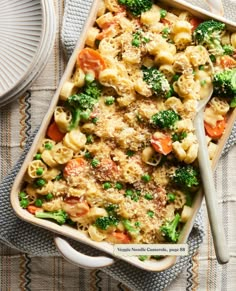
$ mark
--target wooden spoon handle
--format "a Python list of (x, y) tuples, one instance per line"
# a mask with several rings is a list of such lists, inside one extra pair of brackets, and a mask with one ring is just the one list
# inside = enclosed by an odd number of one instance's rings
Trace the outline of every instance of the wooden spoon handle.
[(205, 0), (207, 3), (212, 13), (222, 16), (224, 15), (224, 11), (223, 4), (221, 0)]
[(209, 158), (204, 128), (203, 117), (203, 111), (200, 111), (194, 122), (195, 127), (199, 145), (199, 150), (198, 157), (199, 165), (205, 198), (208, 214), (213, 240), (216, 255), (217, 259), (220, 264), (226, 264), (229, 260), (229, 256), (227, 244), (225, 236), (223, 223), (221, 218), (219, 214), (217, 202), (217, 196), (214, 184), (213, 174), (212, 169)]

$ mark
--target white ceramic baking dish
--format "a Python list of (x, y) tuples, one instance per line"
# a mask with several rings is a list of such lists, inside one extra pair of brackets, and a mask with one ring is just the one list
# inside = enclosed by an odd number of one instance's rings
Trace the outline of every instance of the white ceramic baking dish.
[[(91, 240), (84, 234), (68, 226), (60, 226), (50, 221), (42, 220), (35, 217), (27, 211), (21, 208), (19, 203), (18, 194), (21, 188), (23, 182), (22, 178), (27, 170), (28, 165), (37, 151), (38, 147), (45, 135), (54, 111), (59, 99), (59, 94), (63, 85), (71, 76), (76, 62), (77, 54), (84, 46), (87, 29), (92, 26), (95, 21), (99, 0), (96, 0), (91, 8), (90, 15), (85, 25), (82, 33), (74, 51), (68, 63), (67, 67), (42, 123), (31, 147), (19, 172), (14, 182), (11, 192), (11, 203), (14, 210), (18, 217), (30, 223), (46, 229), (55, 233), (55, 244), (62, 255), (70, 262), (83, 267), (90, 268), (101, 268), (113, 264), (117, 258), (122, 259), (135, 266), (149, 271), (162, 271), (171, 267), (176, 263), (177, 256), (167, 256), (160, 260), (148, 260), (144, 262), (140, 261), (137, 257), (133, 256), (115, 257), (113, 253), (113, 245), (106, 242), (96, 242)], [(220, 1), (208, 1), (213, 11), (218, 13), (218, 15), (206, 11), (180, 0), (173, 1), (171, 0), (165, 0), (164, 3), (176, 8), (180, 8), (188, 11), (195, 15), (204, 19), (215, 19), (220, 21), (226, 23), (228, 29), (232, 31), (236, 31), (236, 24), (223, 18), (223, 9)], [(71, 238), (107, 253), (109, 256), (93, 257), (85, 256), (71, 247), (65, 239), (60, 237), (60, 235), (66, 237)], [(193, 215), (184, 226), (179, 239), (179, 244), (186, 243), (193, 226), (195, 218), (201, 206), (203, 195), (200, 190), (193, 204)], [(236, 118), (236, 109), (229, 116), (227, 129), (219, 142), (218, 149), (212, 166), (215, 168), (220, 156), (221, 152), (226, 141), (230, 134), (234, 122)]]

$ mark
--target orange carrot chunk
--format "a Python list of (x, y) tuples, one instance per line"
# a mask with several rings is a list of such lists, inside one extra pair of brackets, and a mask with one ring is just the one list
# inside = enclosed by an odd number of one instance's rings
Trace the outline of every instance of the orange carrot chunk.
[(223, 56), (222, 56), (220, 60), (220, 64), (224, 69), (227, 68), (235, 68), (236, 66), (236, 60), (233, 58), (227, 55)]
[(113, 237), (114, 241), (114, 243), (122, 243), (127, 244), (131, 242), (131, 240), (129, 236), (123, 232), (114, 232), (110, 235)]
[(77, 159), (73, 159), (68, 162), (65, 167), (63, 173), (65, 177), (72, 176), (76, 176), (80, 174), (84, 169), (87, 163), (83, 158), (75, 158)]
[(64, 201), (64, 210), (68, 213), (70, 217), (80, 217), (86, 215), (89, 211), (89, 206), (87, 202), (82, 200), (81, 198), (77, 197), (67, 197)]
[(104, 60), (100, 54), (100, 53), (90, 48), (84, 48), (79, 54), (77, 60), (77, 64), (85, 73), (89, 73), (93, 72), (96, 78), (98, 78), (100, 71), (104, 70), (106, 67), (105, 61)]
[(65, 134), (60, 131), (55, 121), (53, 122), (49, 125), (47, 132), (47, 135), (48, 137), (56, 142), (59, 142), (64, 138)]
[(164, 155), (165, 155), (169, 154), (172, 150), (172, 141), (170, 136), (164, 134), (160, 134), (159, 138), (158, 136), (154, 134), (151, 140), (151, 144), (155, 151)]
[(214, 139), (218, 139), (223, 135), (226, 125), (226, 120), (225, 118), (222, 120), (217, 121), (216, 126), (214, 127), (211, 125), (205, 122), (204, 123), (205, 129), (208, 136)]
[(202, 21), (203, 23), (203, 20), (199, 18), (195, 17), (194, 17), (189, 20), (191, 21), (189, 21), (192, 26), (192, 31), (194, 31), (198, 26)]
[(43, 209), (38, 207), (37, 207), (33, 205), (29, 205), (27, 208), (27, 211), (31, 213), (31, 214), (35, 214), (37, 212), (35, 211), (40, 211)]

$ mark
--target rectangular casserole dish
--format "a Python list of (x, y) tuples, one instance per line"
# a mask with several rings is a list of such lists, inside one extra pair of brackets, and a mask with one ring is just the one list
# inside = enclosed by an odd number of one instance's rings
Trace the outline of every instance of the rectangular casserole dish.
[[(46, 131), (52, 118), (54, 110), (58, 103), (60, 93), (64, 83), (71, 78), (77, 58), (78, 52), (84, 47), (87, 31), (93, 25), (96, 18), (96, 14), (98, 7), (99, 1), (94, 1), (89, 17), (85, 25), (75, 49), (69, 61), (64, 74), (38, 132), (21, 168), (14, 182), (11, 192), (11, 204), (17, 216), (21, 219), (38, 226), (46, 229), (55, 233), (75, 240), (81, 242), (105, 252), (113, 256), (113, 245), (105, 242), (95, 242), (82, 233), (68, 226), (60, 226), (50, 221), (42, 220), (35, 217), (24, 209), (21, 208), (19, 203), (18, 194), (21, 189), (23, 181), (22, 177), (25, 175), (28, 166), (38, 149), (39, 145), (44, 137), (46, 136)], [(186, 3), (183, 1), (168, 1), (159, 1), (158, 3), (163, 3), (171, 7), (187, 11), (194, 15), (203, 19), (215, 19), (225, 23), (228, 29), (233, 32), (236, 31), (236, 27), (234, 23), (223, 18)], [(175, 256), (167, 256), (162, 259), (157, 261), (151, 261), (142, 262), (136, 257), (122, 257), (122, 259), (140, 268), (150, 271), (162, 271), (169, 268), (175, 264), (177, 257)], [(200, 190), (195, 198), (192, 206), (193, 210), (193, 215), (184, 226), (179, 238), (178, 243), (186, 243), (189, 235), (193, 226), (194, 220), (201, 206), (203, 194)], [(219, 160), (222, 150), (229, 136), (236, 118), (236, 110), (232, 110), (227, 122), (227, 128), (218, 143), (217, 151), (213, 163), (213, 168), (215, 168), (218, 160)]]

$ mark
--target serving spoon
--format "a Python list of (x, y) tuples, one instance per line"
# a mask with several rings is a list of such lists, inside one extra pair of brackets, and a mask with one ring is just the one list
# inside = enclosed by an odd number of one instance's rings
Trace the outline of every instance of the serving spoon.
[(196, 115), (194, 121), (195, 132), (199, 143), (198, 160), (201, 175), (201, 179), (203, 187), (210, 225), (212, 234), (215, 251), (217, 259), (220, 264), (226, 264), (229, 260), (229, 255), (224, 230), (223, 223), (218, 211), (217, 198), (216, 191), (214, 186), (214, 182), (212, 169), (211, 164), (209, 158), (208, 150), (205, 133), (204, 124), (204, 110), (206, 105), (210, 99), (212, 95), (213, 91), (213, 87), (212, 82), (209, 86), (208, 97), (204, 98), (198, 102)]

